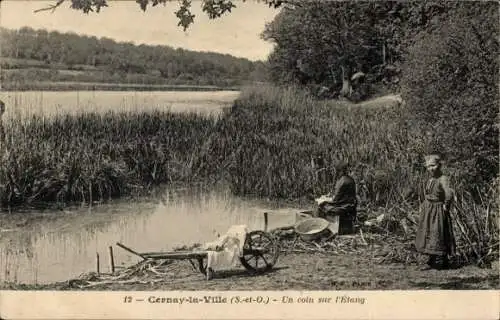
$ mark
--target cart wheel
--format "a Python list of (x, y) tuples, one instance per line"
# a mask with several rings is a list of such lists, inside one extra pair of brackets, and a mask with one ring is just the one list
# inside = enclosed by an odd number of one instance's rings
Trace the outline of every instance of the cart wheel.
[(207, 261), (204, 260), (206, 259), (200, 258), (197, 259), (198, 262), (199, 270), (202, 274), (206, 275), (207, 269)]
[(271, 269), (277, 261), (279, 254), (279, 247), (277, 242), (273, 239), (269, 233), (262, 231), (252, 231), (247, 235), (243, 250), (243, 255), (240, 259), (243, 266), (248, 270), (253, 272), (260, 273)]

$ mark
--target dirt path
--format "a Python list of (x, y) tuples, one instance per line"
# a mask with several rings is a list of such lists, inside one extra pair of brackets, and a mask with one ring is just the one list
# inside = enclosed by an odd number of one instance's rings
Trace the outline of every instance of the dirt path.
[(396, 94), (390, 94), (378, 97), (357, 103), (347, 103), (348, 107), (360, 108), (358, 107), (365, 108), (388, 108), (397, 107), (401, 105), (403, 101), (400, 95)]
[[(229, 271), (216, 273), (214, 279), (207, 281), (201, 273), (194, 271), (188, 261), (177, 262), (172, 267), (173, 272), (160, 281), (155, 283), (129, 284), (105, 284), (88, 288), (88, 290), (136, 290), (140, 291), (149, 290), (297, 290), (394, 290), (419, 289), (500, 289), (498, 263), (490, 269), (483, 269), (473, 266), (467, 266), (459, 269), (438, 271), (439, 270), (420, 271), (420, 266), (416, 265), (392, 264), (378, 264), (375, 258), (370, 256), (369, 252), (364, 253), (334, 254), (289, 254), (281, 256), (279, 261), (274, 270), (266, 274), (251, 276), (242, 268)], [(37, 287), (29, 286), (10, 286), (4, 289), (82, 290), (68, 287), (68, 282)]]
[(375, 106), (392, 105), (396, 105), (401, 104), (403, 100), (402, 99), (400, 95), (396, 94), (391, 94), (379, 97), (362, 102), (358, 104), (359, 106), (368, 107)]

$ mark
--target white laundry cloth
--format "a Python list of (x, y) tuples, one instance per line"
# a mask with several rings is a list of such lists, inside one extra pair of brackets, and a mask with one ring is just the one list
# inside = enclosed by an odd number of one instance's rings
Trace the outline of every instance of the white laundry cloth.
[(318, 205), (320, 205), (324, 203), (327, 203), (332, 201), (332, 197), (327, 195), (323, 195), (319, 197), (314, 200), (316, 201)]
[(207, 269), (218, 270), (228, 269), (234, 267), (239, 260), (239, 259), (243, 254), (243, 248), (248, 230), (246, 225), (233, 225), (226, 234), (222, 236), (217, 240), (213, 242), (206, 243), (204, 247), (208, 252), (207, 263)]

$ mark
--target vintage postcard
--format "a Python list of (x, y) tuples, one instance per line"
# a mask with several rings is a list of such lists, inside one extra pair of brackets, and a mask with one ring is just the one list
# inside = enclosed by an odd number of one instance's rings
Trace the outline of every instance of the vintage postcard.
[(499, 104), (499, 2), (489, 1), (435, 1), (161, 0), (3, 0), (0, 9), (0, 319), (499, 319)]

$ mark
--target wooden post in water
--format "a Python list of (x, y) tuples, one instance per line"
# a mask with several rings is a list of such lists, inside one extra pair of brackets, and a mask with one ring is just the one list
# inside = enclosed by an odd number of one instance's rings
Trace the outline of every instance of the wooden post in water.
[(4, 102), (0, 100), (0, 151), (2, 151), (2, 153), (5, 153), (5, 133), (2, 120), (2, 117), (5, 111), (5, 104)]
[(115, 266), (114, 261), (113, 250), (112, 246), (109, 246), (109, 257), (110, 267), (111, 273), (114, 273), (115, 271)]
[(264, 231), (267, 232), (268, 228), (268, 212), (264, 212)]
[(96, 252), (96, 268), (97, 274), (100, 274), (100, 267), (99, 254), (100, 253)]

